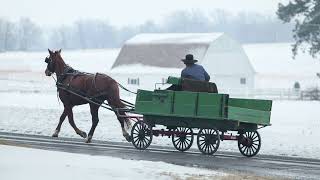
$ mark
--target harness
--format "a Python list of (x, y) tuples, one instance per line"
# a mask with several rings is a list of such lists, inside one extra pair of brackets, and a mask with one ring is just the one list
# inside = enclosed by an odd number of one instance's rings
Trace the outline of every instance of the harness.
[[(84, 92), (83, 92), (78, 89), (74, 88), (70, 85), (72, 81), (76, 76), (87, 75), (94, 75), (94, 77), (92, 81), (92, 87), (90, 88), (94, 88), (99, 92), (99, 91), (96, 85), (96, 78), (99, 74), (100, 73), (95, 73), (95, 74), (83, 72), (76, 70), (69, 66), (65, 66), (63, 73), (58, 76), (57, 77), (56, 85), (57, 89), (57, 92), (60, 88), (61, 89), (69, 93), (77, 96), (89, 102), (97, 105), (120, 114), (119, 112), (128, 112), (133, 110), (135, 105), (127, 101), (120, 99), (123, 104), (124, 102), (124, 105), (130, 108), (112, 108), (109, 104), (104, 102), (103, 100), (99, 99), (99, 97), (106, 94), (107, 93), (103, 92), (98, 93), (94, 96), (90, 96)], [(68, 83), (63, 83), (63, 82), (68, 76), (72, 76), (71, 77)], [(120, 87), (127, 91), (131, 92), (121, 85), (121, 84), (117, 83)]]
[[(109, 104), (98, 98), (99, 96), (106, 95), (105, 91), (100, 93), (96, 85), (96, 79), (99, 74), (99, 73), (92, 74), (92, 73), (83, 72), (76, 70), (71, 67), (67, 65), (65, 65), (63, 71), (60, 75), (57, 75), (57, 80), (55, 80), (56, 82), (57, 92), (60, 88), (61, 89), (69, 93), (77, 96), (89, 102), (97, 105), (110, 110), (113, 111), (117, 112), (118, 115), (120, 110), (121, 111), (130, 111), (134, 109), (134, 104), (131, 103), (127, 101), (120, 99), (122, 103), (126, 104), (124, 105), (126, 106), (131, 108), (132, 109), (124, 108), (115, 108), (117, 109), (112, 108)], [(95, 89), (98, 93), (94, 96), (90, 96), (84, 92), (81, 91), (70, 86), (71, 83), (73, 79), (77, 76), (81, 76), (83, 75), (94, 75), (93, 79), (92, 80), (92, 87), (90, 88), (95, 88)], [(129, 92), (136, 94), (136, 93), (129, 90), (119, 83), (117, 82), (118, 85), (123, 89)], [(53, 62), (52, 61), (50, 57), (46, 57), (45, 62), (49, 64), (49, 63)], [(69, 76), (71, 76), (69, 82), (65, 83), (64, 84), (64, 80)]]

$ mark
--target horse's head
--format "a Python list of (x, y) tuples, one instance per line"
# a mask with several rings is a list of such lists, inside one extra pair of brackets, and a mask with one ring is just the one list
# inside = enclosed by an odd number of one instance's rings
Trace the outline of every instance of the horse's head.
[(61, 49), (58, 51), (56, 51), (54, 52), (49, 49), (48, 50), (49, 54), (50, 55), (45, 58), (45, 62), (47, 63), (47, 67), (45, 71), (46, 76), (50, 76), (54, 73), (57, 73), (58, 69), (57, 70), (58, 66), (59, 58), (61, 58), (60, 53), (61, 53)]

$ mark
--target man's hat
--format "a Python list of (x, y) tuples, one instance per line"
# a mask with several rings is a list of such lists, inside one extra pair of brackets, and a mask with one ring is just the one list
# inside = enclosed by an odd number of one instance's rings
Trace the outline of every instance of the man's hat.
[(197, 62), (199, 60), (194, 59), (193, 55), (191, 54), (187, 54), (185, 57), (185, 59), (182, 59), (183, 62), (188, 64), (192, 63), (192, 64)]

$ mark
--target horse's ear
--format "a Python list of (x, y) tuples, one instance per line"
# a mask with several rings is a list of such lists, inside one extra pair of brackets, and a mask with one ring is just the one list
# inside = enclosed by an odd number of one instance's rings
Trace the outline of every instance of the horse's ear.
[(51, 56), (53, 53), (49, 48), (48, 51)]
[(61, 49), (57, 52), (60, 54), (61, 53)]

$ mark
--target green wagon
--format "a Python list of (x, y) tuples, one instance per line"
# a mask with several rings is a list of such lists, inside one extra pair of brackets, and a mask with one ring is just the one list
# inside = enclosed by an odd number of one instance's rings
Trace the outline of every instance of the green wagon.
[[(192, 145), (196, 135), (198, 148), (202, 153), (211, 155), (215, 153), (220, 145), (220, 141), (227, 140), (237, 140), (239, 151), (245, 156), (250, 157), (254, 156), (259, 152), (261, 145), (261, 138), (257, 130), (262, 127), (269, 126), (271, 113), (272, 101), (268, 100), (230, 98), (228, 94), (201, 92), (162, 90), (157, 89), (153, 91), (139, 90), (136, 97), (134, 113), (143, 115), (143, 120), (136, 122), (133, 127), (131, 133), (133, 145), (138, 149), (145, 149), (151, 144), (153, 136), (171, 136), (174, 147), (180, 151), (187, 151)], [(182, 79), (179, 78), (169, 77), (167, 83), (175, 85), (181, 85)], [(156, 125), (163, 125), (167, 129), (156, 129)], [(235, 131), (234, 135), (230, 134), (229, 131)]]

